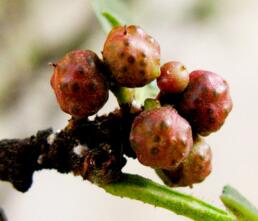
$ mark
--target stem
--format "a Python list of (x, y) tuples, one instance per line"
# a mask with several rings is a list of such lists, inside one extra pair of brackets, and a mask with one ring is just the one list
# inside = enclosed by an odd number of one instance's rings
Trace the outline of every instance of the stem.
[(127, 104), (131, 104), (135, 98), (135, 93), (134, 89), (123, 87), (116, 86), (116, 87), (112, 89), (112, 91), (116, 97), (118, 101), (119, 105)]
[(222, 193), (221, 199), (225, 206), (237, 217), (239, 221), (258, 221), (258, 210), (244, 197), (236, 190), (233, 188), (229, 186), (225, 186), (223, 190), (223, 195)]
[(144, 110), (150, 110), (152, 109), (161, 107), (160, 102), (158, 100), (150, 98), (147, 98), (144, 102)]
[(183, 194), (165, 186), (156, 183), (150, 180), (137, 175), (124, 174), (122, 179), (118, 182), (102, 186), (101, 187), (111, 194), (116, 196), (125, 197), (132, 199), (138, 200), (155, 206), (167, 209), (179, 215), (185, 216), (197, 221), (235, 221), (235, 217), (226, 212), (222, 210), (212, 206), (200, 200), (188, 195)]

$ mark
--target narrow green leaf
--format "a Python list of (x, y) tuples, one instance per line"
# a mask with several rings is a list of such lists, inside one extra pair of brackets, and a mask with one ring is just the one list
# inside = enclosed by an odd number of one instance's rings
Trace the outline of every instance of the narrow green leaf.
[(120, 26), (124, 24), (120, 21), (118, 19), (108, 12), (104, 12), (101, 14), (105, 17), (112, 27)]
[(235, 217), (226, 212), (211, 205), (192, 196), (181, 193), (163, 185), (158, 184), (150, 180), (137, 175), (124, 174), (123, 178), (118, 182), (109, 184), (102, 186), (107, 192), (116, 196), (125, 197), (132, 199), (138, 200), (155, 206), (167, 209), (179, 215), (182, 215), (197, 221), (235, 221)]
[(224, 204), (228, 209), (230, 211), (238, 218), (238, 221), (258, 221), (258, 211), (245, 197), (240, 194), (237, 190), (230, 186), (225, 186), (223, 190), (223, 194), (221, 195), (221, 199)]
[(116, 11), (125, 11), (126, 8), (125, 3), (120, 2), (122, 1), (114, 0), (91, 0), (91, 3), (95, 13), (102, 27), (107, 34), (112, 28), (112, 27), (125, 24), (126, 22), (117, 15)]

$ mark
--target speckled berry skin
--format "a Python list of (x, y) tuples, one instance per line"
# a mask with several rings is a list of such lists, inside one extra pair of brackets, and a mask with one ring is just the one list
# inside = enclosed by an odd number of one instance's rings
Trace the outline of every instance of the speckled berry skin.
[(145, 85), (157, 78), (160, 74), (160, 47), (157, 41), (153, 39), (150, 35), (146, 34), (140, 27), (133, 25), (123, 26), (114, 27), (108, 36), (105, 42), (103, 52), (103, 57), (104, 61), (109, 68), (115, 81), (121, 86), (128, 87), (140, 87)]
[(58, 102), (62, 110), (67, 113), (79, 118), (86, 117), (94, 114), (104, 105), (108, 98), (108, 87), (102, 74), (101, 61), (94, 52), (87, 50), (77, 50), (66, 54), (64, 58), (54, 65), (55, 67), (54, 72), (51, 79), (51, 85), (55, 93)]
[(187, 71), (185, 66), (181, 63), (176, 61), (170, 61), (172, 62), (165, 63), (161, 68), (161, 73), (158, 79), (157, 80), (157, 84), (160, 89), (163, 93), (167, 93), (176, 94), (183, 92), (184, 90), (187, 86), (189, 82), (189, 76), (188, 71)]
[(179, 187), (188, 186), (192, 186), (193, 184), (202, 182), (212, 171), (212, 154), (210, 146), (205, 142), (203, 138), (197, 137), (194, 142), (193, 147), (189, 155), (179, 167), (173, 170), (158, 170), (157, 173), (160, 177), (167, 185), (172, 186), (181, 186)]
[(212, 72), (200, 70), (190, 72), (190, 80), (189, 84), (187, 88), (183, 94), (182, 98), (178, 106), (178, 110), (190, 123), (194, 131), (204, 136), (206, 136), (213, 132), (219, 130), (224, 123), (226, 118), (232, 109), (233, 104), (229, 92), (229, 87), (226, 81), (220, 76)]
[(171, 107), (167, 106), (144, 111), (136, 117), (133, 123), (130, 135), (130, 142), (132, 147), (135, 152), (140, 163), (144, 165), (156, 168), (170, 169), (175, 168), (187, 157), (192, 147), (192, 133), (191, 128), (188, 122), (179, 115), (176, 110)]
[(191, 185), (195, 183), (199, 183), (201, 182), (211, 173), (212, 169), (212, 152), (210, 146), (205, 142), (203, 138), (199, 137), (194, 141), (194, 145), (192, 150), (189, 155), (183, 163), (183, 177), (182, 184), (185, 185)]

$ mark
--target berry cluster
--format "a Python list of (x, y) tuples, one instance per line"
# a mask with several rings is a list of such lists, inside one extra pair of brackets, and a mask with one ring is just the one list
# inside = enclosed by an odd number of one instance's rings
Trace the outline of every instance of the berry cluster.
[(129, 139), (131, 146), (140, 162), (155, 169), (163, 181), (170, 186), (186, 186), (203, 181), (211, 171), (211, 149), (202, 136), (206, 136), (220, 129), (232, 108), (232, 103), (227, 82), (220, 76), (212, 72), (200, 70), (194, 71), (189, 74), (185, 66), (179, 62), (172, 61), (160, 66), (160, 48), (158, 42), (136, 25), (114, 27), (105, 41), (102, 60), (93, 52), (88, 50), (84, 51), (80, 50), (68, 53), (65, 57), (54, 65), (55, 70), (51, 80), (51, 84), (60, 106), (63, 111), (77, 118), (84, 118), (94, 114), (104, 105), (108, 98), (108, 92), (110, 85), (133, 88), (143, 86), (156, 79), (160, 92), (151, 108), (147, 107), (136, 116), (131, 127)]

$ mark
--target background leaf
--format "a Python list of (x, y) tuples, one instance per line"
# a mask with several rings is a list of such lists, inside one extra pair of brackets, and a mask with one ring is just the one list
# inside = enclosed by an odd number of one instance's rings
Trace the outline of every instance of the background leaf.
[[(92, 6), (101, 25), (105, 32), (108, 33), (112, 28), (114, 26), (126, 24), (128, 23), (128, 19), (127, 15), (128, 9), (128, 5), (129, 1), (109, 0), (91, 0), (91, 2)], [(124, 18), (121, 18), (119, 15), (123, 14)]]
[(222, 193), (221, 199), (224, 204), (228, 209), (230, 211), (239, 219), (236, 220), (241, 221), (258, 221), (258, 210), (243, 196), (236, 190), (233, 187), (229, 186), (225, 186), (223, 190), (223, 195)]

